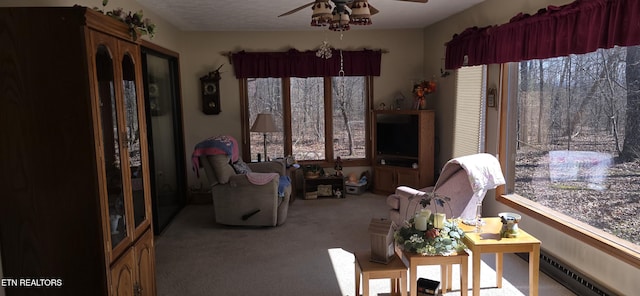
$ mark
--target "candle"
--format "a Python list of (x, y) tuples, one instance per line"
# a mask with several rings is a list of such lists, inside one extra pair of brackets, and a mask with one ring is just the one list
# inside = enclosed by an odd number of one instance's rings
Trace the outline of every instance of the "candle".
[(426, 217), (427, 219), (428, 221), (431, 215), (431, 211), (428, 209), (422, 209), (420, 213), (419, 214)]
[(444, 227), (444, 222), (446, 218), (446, 215), (443, 213), (437, 213), (435, 214), (434, 215), (434, 227), (440, 229)]
[(415, 228), (420, 231), (426, 231), (427, 229), (427, 217), (423, 216), (424, 215), (417, 214), (414, 219), (415, 223)]

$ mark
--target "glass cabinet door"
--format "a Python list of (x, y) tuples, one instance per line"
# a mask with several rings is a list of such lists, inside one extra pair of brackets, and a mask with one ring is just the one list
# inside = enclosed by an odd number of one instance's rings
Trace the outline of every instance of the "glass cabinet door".
[(133, 222), (136, 229), (143, 225), (151, 224), (148, 215), (149, 211), (144, 183), (143, 163), (146, 159), (141, 148), (142, 147), (140, 113), (143, 109), (139, 105), (139, 99), (136, 72), (135, 68), (137, 55), (138, 51), (137, 47), (127, 43), (121, 43), (120, 46), (123, 50), (121, 64), (125, 122), (126, 134), (126, 139), (131, 182), (131, 186), (130, 190), (132, 198), (133, 210)]
[(111, 238), (111, 247), (114, 248), (127, 237), (127, 217), (124, 192), (122, 159), (119, 135), (118, 118), (117, 106), (115, 92), (114, 61), (111, 55), (113, 46), (109, 47), (102, 45), (98, 45), (95, 59), (99, 94), (100, 119), (101, 123), (104, 154), (104, 163), (108, 200), (109, 226)]
[(111, 259), (114, 260), (128, 248), (130, 244), (146, 231), (151, 223), (151, 210), (145, 177), (149, 173), (145, 162), (147, 158), (144, 118), (141, 113), (142, 97), (139, 93), (140, 68), (137, 60), (140, 56), (139, 49), (136, 44), (120, 41), (102, 33), (91, 31), (91, 37), (94, 50), (98, 95), (98, 108), (102, 141), (104, 175), (106, 196), (106, 203), (103, 202), (106, 223), (110, 232), (104, 236), (110, 241)]

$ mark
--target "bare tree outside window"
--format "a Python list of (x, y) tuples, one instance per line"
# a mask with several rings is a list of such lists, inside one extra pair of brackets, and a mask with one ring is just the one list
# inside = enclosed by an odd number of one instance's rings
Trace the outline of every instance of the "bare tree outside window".
[(519, 79), (517, 137), (515, 171), (515, 193), (637, 245), (640, 243), (640, 47), (602, 49), (592, 53), (540, 60), (524, 61), (520, 63)]
[(364, 77), (333, 77), (332, 82), (333, 116), (333, 132), (334, 156), (344, 159), (361, 158), (365, 158), (366, 154), (366, 150), (365, 113), (363, 112), (366, 108), (366, 94)]
[(291, 118), (292, 130), (292, 147), (293, 155), (296, 159), (305, 160), (323, 160), (325, 157), (325, 146), (324, 95), (324, 78), (313, 77), (315, 78), (291, 78), (291, 85), (290, 89), (291, 97), (291, 106), (292, 114)]

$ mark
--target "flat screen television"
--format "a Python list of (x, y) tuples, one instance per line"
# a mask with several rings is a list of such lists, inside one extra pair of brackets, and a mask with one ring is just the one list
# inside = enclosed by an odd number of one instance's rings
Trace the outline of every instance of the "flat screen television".
[(402, 158), (417, 158), (419, 149), (418, 145), (419, 137), (419, 116), (414, 114), (378, 114), (376, 120), (376, 147), (378, 155), (385, 155), (385, 157), (391, 157), (396, 156)]

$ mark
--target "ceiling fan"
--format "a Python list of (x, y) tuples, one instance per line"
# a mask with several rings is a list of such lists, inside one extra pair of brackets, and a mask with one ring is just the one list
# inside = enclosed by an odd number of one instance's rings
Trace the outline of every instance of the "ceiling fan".
[[(379, 11), (368, 3), (368, 0), (316, 0), (312, 2), (301, 6), (278, 16), (279, 17), (289, 15), (311, 6), (313, 13), (312, 15), (311, 26), (329, 26), (329, 29), (335, 31), (345, 31), (350, 29), (350, 24), (357, 25), (368, 25), (372, 24), (371, 15), (377, 14)], [(424, 3), (428, 3), (428, 0), (395, 0), (398, 1)]]

